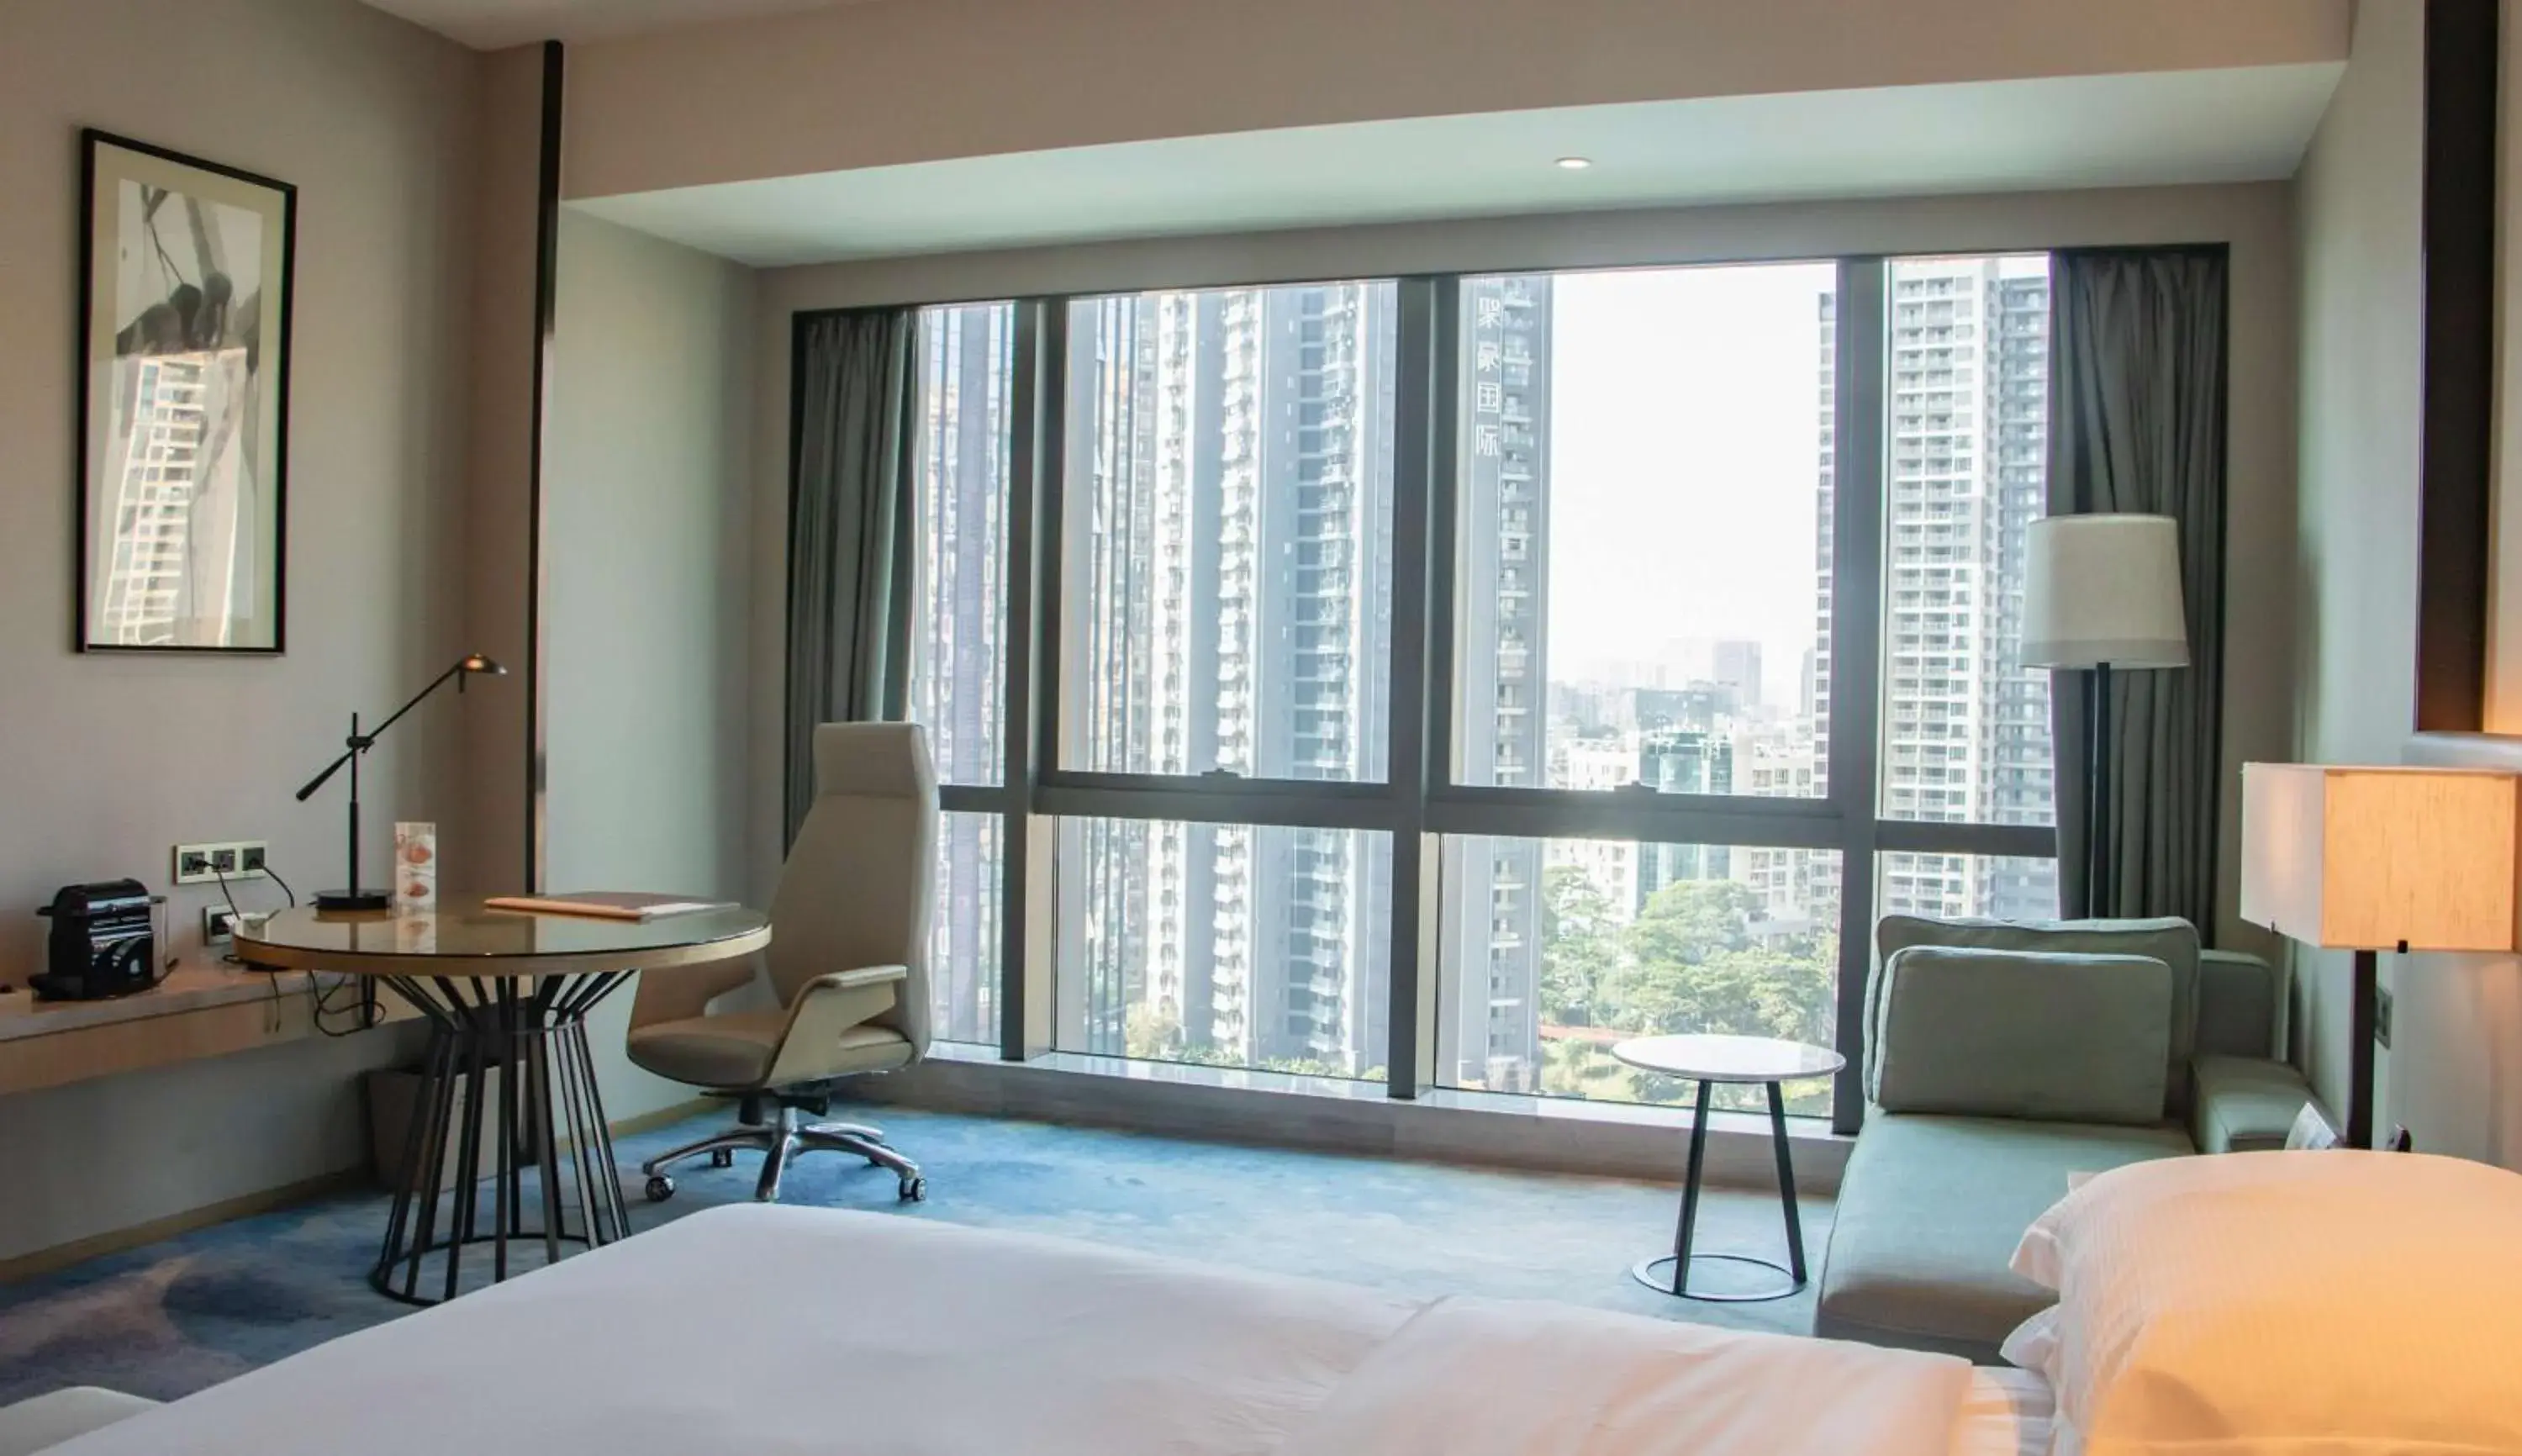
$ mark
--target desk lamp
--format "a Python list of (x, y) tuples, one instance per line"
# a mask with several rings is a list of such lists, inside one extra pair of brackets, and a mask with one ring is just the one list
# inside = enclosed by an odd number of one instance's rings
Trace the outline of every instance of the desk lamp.
[(488, 656), (469, 653), (428, 684), (375, 728), (362, 732), (358, 714), (352, 713), (345, 751), (295, 794), (304, 803), (346, 765), (350, 769), (348, 813), (348, 889), (318, 893), (316, 907), (325, 911), (381, 911), (392, 905), (391, 891), (361, 888), (359, 761), (385, 731), (448, 681), (455, 680), (459, 693), (464, 690), (464, 681), (472, 675), (503, 676), (506, 670)]

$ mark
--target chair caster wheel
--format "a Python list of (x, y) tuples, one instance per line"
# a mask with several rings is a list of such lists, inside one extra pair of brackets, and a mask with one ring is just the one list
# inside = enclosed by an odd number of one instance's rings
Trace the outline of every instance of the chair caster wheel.
[(711, 1167), (723, 1169), (731, 1167), (733, 1163), (732, 1150), (723, 1148), (711, 1151)]
[(647, 1179), (645, 1187), (645, 1198), (652, 1202), (662, 1202), (671, 1198), (676, 1189), (675, 1181), (670, 1177), (663, 1175), (653, 1175)]
[(899, 1185), (898, 1195), (899, 1200), (910, 1202), (923, 1202), (926, 1198), (926, 1182), (924, 1177), (914, 1176), (902, 1179)]

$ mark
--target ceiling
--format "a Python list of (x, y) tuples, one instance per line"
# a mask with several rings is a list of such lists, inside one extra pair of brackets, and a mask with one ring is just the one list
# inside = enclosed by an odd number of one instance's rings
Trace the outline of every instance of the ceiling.
[[(573, 202), (586, 212), (753, 265), (778, 265), (1130, 237), (1614, 208), (2273, 179), (2294, 175), (2345, 63), (1702, 99), (1343, 124), (997, 156), (705, 186)], [(488, 6), (491, 0), (390, 0), (396, 8)], [(1592, 159), (1590, 169), (1565, 171), (1552, 163), (1570, 154)]]
[(475, 48), (488, 50), (549, 39), (578, 42), (742, 17), (802, 11), (855, 0), (363, 0), (372, 7), (407, 19)]

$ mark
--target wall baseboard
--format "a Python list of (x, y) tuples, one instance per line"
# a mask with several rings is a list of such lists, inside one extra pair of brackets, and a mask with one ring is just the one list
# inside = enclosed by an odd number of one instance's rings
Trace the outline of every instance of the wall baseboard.
[[(934, 1055), (911, 1068), (854, 1082), (851, 1095), (869, 1102), (966, 1114), (1107, 1128), (1141, 1134), (1510, 1170), (1626, 1178), (1679, 1185), (1686, 1162), (1688, 1115), (1678, 1109), (1608, 1108), (1547, 1099), (1472, 1093), (1435, 1093), (1420, 1100), (1314, 1095), (1300, 1089), (1305, 1078), (1178, 1067), (1162, 1078), (1084, 1069), (1101, 1060), (1054, 1054), (1028, 1063)], [(1774, 1149), (1765, 1117), (1719, 1111), (1711, 1119), (1704, 1169), (1708, 1187), (1774, 1189)], [(1809, 1198), (1835, 1196), (1853, 1139), (1829, 1133), (1818, 1120), (1800, 1119), (1805, 1129), (1791, 1133), (1798, 1193)]]
[[(374, 1178), (364, 1158), (357, 1166), (223, 1200), (0, 1260), (0, 1287), (96, 1258), (120, 1252), (220, 1223), (285, 1208), (332, 1195), (373, 1185)], [(700, 1098), (609, 1123), (615, 1138), (631, 1136), (688, 1118), (710, 1109), (724, 1100)]]
[(359, 1166), (234, 1198), (61, 1245), (0, 1260), (0, 1286), (228, 1221), (279, 1209), (359, 1186), (370, 1180), (364, 1162)]
[(641, 1114), (609, 1122), (611, 1133), (616, 1139), (635, 1135), (673, 1124), (727, 1104), (728, 1099), (704, 1097), (678, 1103)]

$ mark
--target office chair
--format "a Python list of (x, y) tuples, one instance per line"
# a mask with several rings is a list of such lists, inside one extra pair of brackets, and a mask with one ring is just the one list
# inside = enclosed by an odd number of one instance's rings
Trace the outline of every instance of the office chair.
[(879, 1129), (847, 1123), (805, 1123), (800, 1112), (827, 1113), (829, 1088), (840, 1079), (907, 1067), (923, 1057), (929, 1040), (928, 943), (933, 910), (939, 793), (923, 730), (910, 724), (849, 723), (818, 726), (814, 743), (817, 797), (790, 849), (771, 910), (774, 937), (761, 958), (782, 1005), (773, 1010), (711, 1013), (709, 1002), (751, 981), (752, 962), (642, 975), (626, 1047), (631, 1062), (669, 1079), (740, 1100), (739, 1125), (646, 1161), (647, 1198), (662, 1201), (675, 1192), (668, 1166), (704, 1153), (724, 1168), (739, 1148), (766, 1153), (754, 1197), (773, 1201), (790, 1157), (812, 1151), (849, 1151), (896, 1172), (903, 1200), (923, 1199), (926, 1186), (916, 1164), (886, 1144)]

